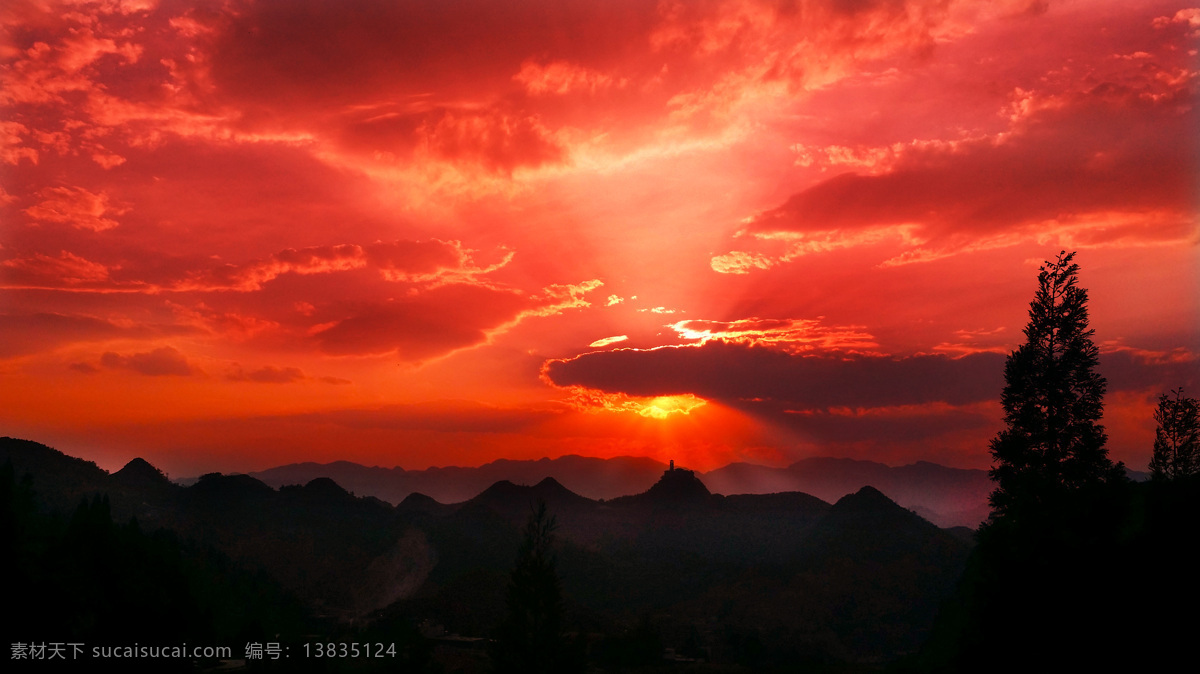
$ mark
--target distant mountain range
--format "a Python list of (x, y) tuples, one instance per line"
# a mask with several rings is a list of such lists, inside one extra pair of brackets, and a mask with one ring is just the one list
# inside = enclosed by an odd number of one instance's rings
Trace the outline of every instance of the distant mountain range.
[[(549, 476), (577, 494), (593, 499), (609, 499), (646, 490), (659, 479), (667, 465), (647, 458), (623, 457), (604, 459), (575, 456), (526, 461), (498, 460), (476, 468), (448, 467), (413, 470), (364, 466), (349, 462), (291, 464), (248, 474), (273, 487), (304, 484), (319, 477), (329, 478), (358, 496), (372, 496), (396, 505), (415, 492), (443, 503), (459, 503), (475, 496), (494, 483), (505, 480), (520, 485), (532, 485)], [(986, 519), (990, 511), (987, 498), (994, 487), (986, 471), (951, 468), (924, 461), (897, 467), (869, 461), (832, 458), (807, 458), (783, 469), (738, 462), (697, 476), (712, 492), (723, 494), (765, 494), (783, 492), (804, 492), (831, 503), (866, 486), (874, 487), (905, 508), (942, 527), (965, 526), (973, 528)]]
[[(506, 612), (505, 588), (532, 504), (543, 501), (558, 523), (557, 566), (572, 628), (596, 635), (588, 657), (595, 663), (632, 662), (622, 649), (635, 625), (657, 643), (693, 657), (747, 666), (790, 667), (799, 662), (883, 661), (917, 649), (927, 635), (938, 608), (958, 579), (972, 544), (969, 534), (940, 529), (868, 485), (830, 503), (808, 493), (780, 490), (761, 476), (782, 480), (794, 469), (774, 471), (738, 466), (701, 476), (685, 469), (662, 470), (638, 493), (600, 500), (576, 493), (559, 478), (543, 476), (524, 485), (503, 478), (465, 499), (449, 504), (411, 490), (396, 506), (375, 497), (351, 495), (334, 475), (276, 489), (253, 476), (209, 474), (186, 487), (169, 482), (156, 468), (137, 458), (114, 474), (34, 442), (1, 438), (0, 465), (11, 463), (14, 476), (27, 476), (41, 509), (69, 514), (82, 500), (102, 494), (115, 522), (137, 517), (137, 531), (168, 531), (188, 544), (185, 550), (215, 550), (248, 571), (264, 574), (319, 615), (348, 625), (397, 617), (466, 636), (487, 636)], [(483, 468), (529, 475), (547, 467), (566, 466), (607, 476), (585, 482), (582, 473), (573, 474), (578, 484), (617, 484), (653, 464), (640, 459), (600, 460), (569, 457), (546, 462), (497, 462)], [(732, 486), (758, 480), (776, 493), (721, 496), (711, 492), (702, 477), (717, 485), (714, 473)], [(386, 473), (349, 464), (333, 464), (363, 477)], [(651, 648), (642, 664), (662, 663), (661, 647)], [(477, 479), (482, 469), (440, 469)], [(917, 475), (937, 474), (937, 469), (917, 467)], [(863, 462), (831, 462), (847, 470)]]

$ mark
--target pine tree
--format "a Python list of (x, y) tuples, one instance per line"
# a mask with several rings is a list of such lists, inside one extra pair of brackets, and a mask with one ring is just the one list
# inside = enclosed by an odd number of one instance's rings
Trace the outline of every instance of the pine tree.
[(562, 633), (562, 601), (554, 551), (556, 520), (548, 511), (544, 501), (539, 501), (526, 525), (516, 564), (510, 579), (507, 596), (508, 617), (499, 627), (491, 653), (496, 672), (547, 673), (563, 673), (579, 670), (579, 662)]
[(1107, 381), (1096, 372), (1099, 350), (1092, 340), (1094, 330), (1088, 327), (1087, 291), (1078, 286), (1078, 265), (1071, 262), (1075, 254), (1063, 252), (1040, 268), (1038, 291), (1030, 306), (1025, 343), (1008, 357), (1005, 368), (1006, 384), (1002, 396), (1006, 427), (990, 443), (994, 466), (989, 473), (998, 486), (991, 496), (994, 517), (1012, 516), (1028, 507), (1034, 508), (1066, 491), (1116, 478), (1124, 470), (1107, 459), (1106, 434), (1099, 423)]
[(1150, 468), (1154, 480), (1175, 480), (1200, 473), (1200, 404), (1196, 399), (1183, 396), (1182, 389), (1175, 389), (1173, 399), (1166, 394), (1161, 395), (1154, 416), (1157, 423), (1156, 434)]

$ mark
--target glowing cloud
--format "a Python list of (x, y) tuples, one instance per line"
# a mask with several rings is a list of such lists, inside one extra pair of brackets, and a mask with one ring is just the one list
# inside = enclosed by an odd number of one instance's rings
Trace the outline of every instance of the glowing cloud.
[(596, 340), (589, 344), (588, 346), (592, 348), (599, 348), (628, 340), (628, 336), (624, 335), (619, 335)]
[(690, 320), (680, 321), (669, 326), (685, 339), (706, 341), (714, 339), (725, 342), (752, 345), (758, 344), (770, 346), (791, 353), (798, 353), (816, 350), (865, 353), (879, 346), (874, 337), (865, 331), (864, 326), (829, 327), (824, 325), (822, 320), (748, 318), (732, 321)]
[(632, 396), (622, 393), (611, 393), (579, 386), (566, 387), (570, 394), (567, 402), (574, 409), (587, 413), (612, 412), (636, 414), (643, 417), (662, 420), (669, 419), (677, 415), (687, 415), (706, 404), (705, 400), (691, 394), (655, 396)]

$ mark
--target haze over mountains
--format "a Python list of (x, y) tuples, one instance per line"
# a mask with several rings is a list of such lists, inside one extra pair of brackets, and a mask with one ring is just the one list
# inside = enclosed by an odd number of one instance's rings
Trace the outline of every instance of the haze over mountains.
[[(623, 457), (604, 459), (575, 456), (564, 457), (531, 461), (498, 460), (476, 468), (444, 467), (413, 471), (396, 468), (368, 467), (348, 462), (291, 464), (248, 474), (275, 488), (305, 483), (320, 477), (328, 477), (358, 496), (373, 496), (395, 505), (414, 493), (424, 494), (442, 503), (464, 502), (501, 480), (529, 486), (549, 476), (577, 494), (593, 499), (610, 499), (647, 490), (658, 480), (668, 465), (647, 458)], [(866, 486), (874, 487), (905, 508), (911, 509), (941, 527), (964, 526), (975, 527), (989, 515), (988, 497), (993, 487), (986, 471), (950, 468), (925, 461), (897, 467), (869, 461), (831, 458), (807, 458), (783, 469), (738, 462), (696, 476), (715, 494), (766, 494), (782, 492), (804, 492), (831, 503)]]

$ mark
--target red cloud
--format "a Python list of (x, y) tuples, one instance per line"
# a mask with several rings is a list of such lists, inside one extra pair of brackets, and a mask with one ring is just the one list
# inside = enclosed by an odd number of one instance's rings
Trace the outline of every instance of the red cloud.
[(686, 339), (716, 339), (729, 343), (770, 346), (791, 353), (799, 353), (817, 350), (826, 351), (869, 352), (879, 348), (875, 338), (861, 326), (825, 326), (821, 320), (789, 319), (765, 319), (755, 317), (730, 321), (692, 320), (680, 321), (669, 326)]
[(301, 369), (294, 367), (279, 367), (269, 365), (247, 372), (238, 367), (234, 371), (227, 375), (227, 379), (234, 381), (246, 381), (260, 383), (292, 383), (309, 379)]
[[(941, 355), (829, 357), (791, 354), (768, 347), (713, 341), (694, 346), (668, 347), (646, 350), (622, 349), (584, 354), (573, 358), (547, 361), (542, 368), (547, 381), (561, 387), (578, 386), (642, 397), (691, 394), (753, 410), (810, 414), (842, 408), (865, 409), (937, 404), (955, 406), (999, 400), (1005, 355), (991, 352), (975, 352), (956, 358)], [(1197, 360), (1191, 355), (1155, 360), (1131, 349), (1117, 349), (1102, 353), (1100, 372), (1108, 378), (1111, 391), (1192, 385), (1200, 378)]]
[(329, 422), (345, 428), (365, 429), (429, 430), (452, 433), (514, 433), (523, 431), (557, 417), (561, 412), (535, 409), (505, 408), (466, 401), (452, 400), (400, 405), (390, 405), (374, 409), (348, 409), (297, 415), (289, 419), (296, 421)]
[(64, 342), (109, 339), (123, 335), (125, 331), (109, 321), (89, 316), (67, 315), (48, 313), (10, 314), (0, 315), (0, 357), (10, 357), (50, 349)]
[(523, 311), (531, 308), (533, 303), (520, 293), (466, 285), (451, 285), (440, 287), (414, 297), (400, 298), (393, 302), (364, 307), (316, 333), (314, 337), (321, 350), (335, 355), (360, 355), (396, 352), (403, 360), (422, 360), (483, 342), (489, 331), (513, 320)]
[(173, 347), (162, 347), (149, 352), (137, 353), (126, 356), (111, 352), (104, 353), (100, 360), (102, 366), (112, 369), (125, 369), (149, 376), (187, 376), (197, 373), (183, 354)]
[(69, 35), (63, 41), (58, 61), (59, 65), (65, 72), (74, 73), (91, 64), (106, 54), (115, 54), (121, 56), (127, 63), (136, 63), (142, 51), (140, 46), (126, 42), (119, 45), (112, 39), (96, 37), (91, 29), (69, 29)]
[(22, 147), (23, 137), (29, 133), (29, 128), (22, 124), (10, 121), (0, 121), (0, 159), (9, 164), (18, 165), (22, 159), (26, 159), (36, 165), (39, 158), (38, 150), (31, 147)]
[(554, 61), (544, 65), (533, 60), (523, 63), (519, 72), (513, 76), (514, 80), (523, 84), (529, 93), (535, 95), (562, 95), (575, 92), (595, 93), (613, 86), (625, 86), (625, 80), (616, 81), (608, 74), (564, 61)]
[(547, 287), (540, 295), (532, 296), (516, 291), (478, 285), (450, 284), (439, 286), (419, 294), (352, 309), (346, 317), (315, 328), (312, 335), (322, 351), (337, 355), (362, 355), (392, 353), (406, 361), (421, 361), (485, 342), (492, 334), (508, 328), (526, 318), (558, 314), (567, 309), (588, 306), (582, 296), (603, 284), (596, 280), (579, 284)]
[(105, 265), (87, 260), (66, 251), (61, 251), (58, 257), (38, 254), (25, 258), (14, 258), (0, 262), (0, 285), (8, 287), (68, 287), (83, 284), (105, 283), (109, 280), (109, 270)]
[[(54, 257), (38, 253), (28, 257), (18, 257), (0, 262), (0, 287), (52, 288), (83, 291), (168, 292), (261, 291), (264, 285), (285, 274), (312, 275), (372, 269), (385, 281), (427, 284), (454, 282), (470, 282), (473, 278), (503, 267), (512, 257), (508, 253), (492, 264), (480, 267), (458, 241), (401, 241), (349, 244), (284, 249), (266, 258), (240, 264), (213, 265), (207, 260), (173, 260), (170, 270), (148, 268), (149, 260), (120, 267), (110, 267), (65, 251)], [(198, 265), (208, 262), (207, 267), (188, 269), (185, 264)], [(111, 273), (121, 268), (118, 279)]]
[(1002, 385), (1003, 356), (995, 354), (974, 354), (958, 359), (935, 355), (895, 358), (875, 356), (840, 358), (794, 355), (767, 347), (713, 341), (694, 346), (669, 347), (647, 350), (622, 349), (584, 354), (571, 359), (546, 361), (544, 375), (556, 386), (578, 386), (638, 396), (657, 396), (690, 393), (706, 399), (730, 402), (761, 400), (786, 408), (818, 409), (837, 406), (870, 407), (937, 402), (960, 404), (996, 398)]
[(518, 166), (533, 166), (560, 161), (564, 154), (563, 149), (551, 139), (549, 131), (532, 115), (509, 115), (496, 110), (481, 112), (461, 112), (445, 111), (438, 117), (426, 120), (416, 131), (418, 147), (439, 158), (455, 161), (476, 161), (490, 169), (510, 172)]
[(42, 201), (34, 206), (24, 209), (25, 213), (36, 221), (66, 224), (75, 228), (99, 232), (117, 227), (119, 223), (106, 215), (121, 215), (128, 212), (130, 208), (111, 204), (106, 192), (93, 193), (82, 187), (53, 187), (44, 189), (39, 192)]
[(180, 283), (176, 290), (220, 290), (225, 289), (247, 291), (260, 290), (264, 284), (284, 274), (291, 273), (303, 275), (334, 273), (366, 268), (374, 269), (388, 282), (430, 282), (446, 280), (462, 281), (494, 270), (507, 263), (510, 255), (493, 265), (482, 267), (476, 265), (470, 252), (457, 241), (401, 241), (363, 245), (347, 244), (283, 250), (265, 259), (241, 265), (226, 265), (194, 274), (190, 280)]
[(510, 173), (520, 167), (532, 167), (564, 161), (566, 150), (537, 116), (501, 105), (497, 107), (456, 108), (443, 106), (415, 113), (370, 107), (356, 114), (363, 118), (350, 120), (337, 135), (346, 146), (359, 152), (400, 160), (432, 159), (467, 166), (476, 165), (491, 172)]
[[(1094, 245), (1116, 240), (1151, 241), (1193, 240), (1198, 233), (1194, 210), (1197, 195), (1195, 161), (1200, 149), (1194, 129), (1200, 127), (1195, 104), (1195, 76), (1188, 72), (1172, 73), (1150, 64), (1079, 90), (1050, 95), (1018, 91), (1011, 106), (1011, 130), (1000, 134), (952, 141), (916, 143), (888, 149), (888, 167), (872, 175), (845, 173), (793, 195), (785, 204), (752, 217), (745, 232), (791, 242), (784, 260), (811, 252), (874, 242), (887, 236), (902, 240), (909, 249), (890, 263), (936, 258), (956, 251), (1007, 245), (1052, 232), (1072, 237), (1071, 241)], [(714, 258), (714, 270), (736, 272), (772, 266), (778, 260), (746, 251)]]
[(629, 43), (645, 39), (657, 14), (653, 3), (562, 3), (544, 0), (510, 3), (470, 0), (450, 5), (431, 0), (398, 3), (363, 3), (350, 12), (343, 6), (318, 0), (300, 0), (284, 3), (257, 3), (218, 24), (221, 32), (214, 46), (213, 76), (219, 86), (240, 98), (262, 102), (290, 101), (308, 106), (358, 99), (362, 90), (377, 91), (379, 99), (395, 98), (397, 94), (430, 92), (451, 87), (464, 96), (491, 95), (497, 83), (511, 87), (511, 77), (532, 54), (545, 53), (577, 62), (591, 61), (625, 49)]
[(120, 338), (125, 339), (150, 339), (167, 335), (194, 334), (197, 330), (188, 326), (143, 324), (130, 326), (127, 321), (114, 321), (87, 315), (39, 312), (0, 314), (0, 358), (5, 358), (52, 350), (64, 344), (76, 342), (94, 342)]

